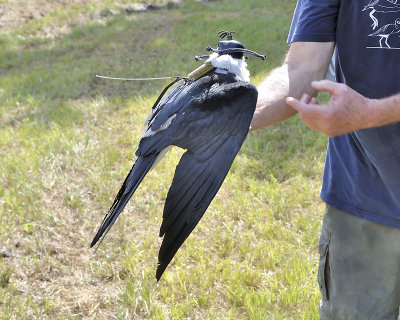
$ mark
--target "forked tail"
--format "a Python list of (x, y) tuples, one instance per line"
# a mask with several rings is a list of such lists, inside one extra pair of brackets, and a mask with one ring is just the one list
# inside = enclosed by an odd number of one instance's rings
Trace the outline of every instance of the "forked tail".
[(141, 182), (145, 176), (151, 168), (154, 162), (158, 155), (157, 153), (143, 157), (139, 157), (131, 169), (119, 191), (113, 203), (105, 217), (97, 233), (91, 243), (90, 247), (93, 247), (100, 239), (105, 237), (112, 226)]

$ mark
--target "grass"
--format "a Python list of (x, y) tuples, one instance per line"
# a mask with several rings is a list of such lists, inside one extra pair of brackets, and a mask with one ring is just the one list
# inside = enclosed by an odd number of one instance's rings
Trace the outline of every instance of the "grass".
[[(0, 254), (0, 319), (317, 319), (317, 307), (320, 296), (316, 282), (317, 246), (322, 204), (318, 196), (326, 142), (326, 137), (306, 129), (296, 117), (285, 123), (250, 134), (223, 185), (199, 225), (183, 246), (159, 283), (155, 282), (155, 271), (160, 240), (158, 234), (164, 200), (182, 150), (173, 149), (146, 178), (103, 244), (95, 254), (89, 249), (90, 241), (134, 160), (134, 150), (144, 128), (143, 124), (157, 95), (166, 83), (157, 81), (138, 83), (105, 81), (95, 78), (95, 74), (125, 77), (185, 75), (199, 65), (192, 57), (205, 53), (204, 46), (217, 44), (217, 31), (224, 29), (240, 32), (238, 37), (248, 48), (269, 55), (265, 63), (251, 58), (248, 62), (253, 82), (257, 83), (274, 67), (280, 64), (287, 49), (285, 41), (294, 5), (293, 1), (283, 0), (278, 3), (270, 0), (196, 2), (186, 1), (172, 8), (129, 14), (122, 10), (133, 5), (130, 1), (97, 0), (81, 2), (74, 1), (60, 9), (51, 1), (41, 0), (45, 11), (34, 11), (36, 18), (0, 29), (0, 249), (10, 254)], [(3, 0), (2, 5), (15, 5)]]

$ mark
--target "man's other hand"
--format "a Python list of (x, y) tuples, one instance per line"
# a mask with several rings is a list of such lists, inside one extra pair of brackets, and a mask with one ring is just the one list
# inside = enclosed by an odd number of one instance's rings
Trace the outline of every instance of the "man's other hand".
[(331, 98), (327, 104), (319, 104), (315, 98), (308, 95), (304, 94), (300, 100), (290, 97), (286, 99), (287, 104), (298, 111), (301, 120), (310, 128), (324, 133), (329, 136), (335, 136), (361, 129), (375, 126), (374, 119), (374, 111), (372, 100), (366, 98), (346, 85), (327, 80), (313, 81), (311, 84), (314, 89), (318, 91), (324, 91), (331, 94)]

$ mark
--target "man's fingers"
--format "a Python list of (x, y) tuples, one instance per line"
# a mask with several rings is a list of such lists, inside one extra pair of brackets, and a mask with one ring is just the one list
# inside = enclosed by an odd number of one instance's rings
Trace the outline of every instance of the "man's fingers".
[(287, 104), (300, 113), (306, 114), (309, 116), (319, 115), (321, 112), (321, 108), (315, 100), (315, 104), (309, 96), (307, 102), (305, 102), (301, 101), (307, 99), (303, 96), (301, 100), (300, 101), (292, 97), (288, 97), (286, 100)]
[(311, 99), (311, 98), (308, 94), (304, 93), (300, 100), (300, 102), (308, 104), (306, 103), (310, 103)]
[(307, 94), (305, 92), (299, 101), (302, 103), (308, 104), (312, 104), (314, 105), (318, 104), (318, 102), (316, 98), (315, 97), (311, 97)]
[(332, 95), (336, 94), (341, 90), (343, 89), (343, 84), (328, 80), (321, 80), (319, 81), (313, 81), (311, 84), (313, 88), (319, 91), (324, 91), (329, 93)]
[(286, 103), (289, 105), (294, 109), (299, 112), (302, 110), (302, 106), (301, 108), (302, 103), (298, 100), (292, 97), (287, 97), (286, 99)]

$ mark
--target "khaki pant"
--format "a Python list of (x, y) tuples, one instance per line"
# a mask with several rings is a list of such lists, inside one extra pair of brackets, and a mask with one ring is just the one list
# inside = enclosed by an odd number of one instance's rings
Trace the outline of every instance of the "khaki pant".
[(346, 213), (327, 205), (323, 221), (319, 246), (320, 260), (318, 274), (318, 280), (323, 298), (319, 306), (320, 319), (325, 320), (397, 320), (399, 315), (400, 297), (400, 229), (391, 228), (368, 221)]

